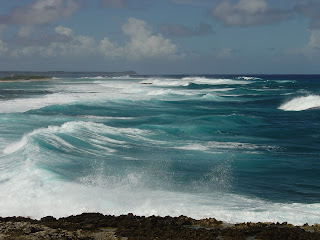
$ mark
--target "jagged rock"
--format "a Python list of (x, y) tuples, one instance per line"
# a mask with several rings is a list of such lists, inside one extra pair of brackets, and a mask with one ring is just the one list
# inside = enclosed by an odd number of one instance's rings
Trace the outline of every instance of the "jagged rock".
[(50, 239), (73, 240), (77, 239), (122, 240), (149, 240), (153, 239), (162, 240), (177, 240), (196, 239), (207, 240), (222, 239), (235, 240), (248, 239), (275, 240), (279, 239), (284, 240), (288, 239), (293, 240), (297, 239), (312, 240), (316, 240), (320, 239), (320, 230), (317, 224), (310, 226), (306, 224), (300, 227), (286, 223), (252, 223), (230, 224), (224, 223), (213, 218), (209, 218), (200, 220), (196, 220), (185, 216), (173, 217), (168, 216), (164, 217), (152, 216), (148, 217), (136, 216), (132, 214), (117, 216), (104, 215), (99, 213), (82, 213), (84, 214), (57, 219), (51, 216), (44, 217), (40, 220), (34, 220), (29, 218), (19, 217), (0, 218), (0, 239), (6, 240), (17, 239), (31, 240)]

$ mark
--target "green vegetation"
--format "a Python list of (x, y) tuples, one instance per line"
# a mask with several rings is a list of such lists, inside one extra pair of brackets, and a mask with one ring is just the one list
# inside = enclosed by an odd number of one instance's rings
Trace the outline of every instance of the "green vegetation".
[(36, 76), (20, 75), (12, 75), (14, 76), (0, 78), (0, 81), (7, 81), (24, 80), (32, 80), (47, 79), (52, 77), (42, 76)]

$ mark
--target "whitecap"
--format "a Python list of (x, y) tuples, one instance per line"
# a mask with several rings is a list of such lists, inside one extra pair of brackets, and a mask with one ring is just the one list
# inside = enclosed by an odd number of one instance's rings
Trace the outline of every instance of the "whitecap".
[(27, 142), (27, 138), (25, 135), (20, 141), (13, 143), (6, 147), (3, 151), (4, 154), (6, 155), (11, 154), (17, 151), (25, 146)]
[(278, 109), (280, 109), (286, 111), (301, 111), (316, 108), (320, 108), (320, 96), (318, 95), (308, 95), (310, 96), (306, 96), (296, 97), (289, 101), (281, 105)]
[(95, 80), (106, 79), (110, 79), (113, 77), (107, 76), (97, 76), (95, 77), (82, 77), (79, 79), (91, 79)]
[(85, 177), (78, 182), (72, 182), (64, 181), (52, 173), (43, 169), (34, 169), (29, 165), (24, 170), (4, 183), (0, 184), (0, 215), (4, 217), (17, 215), (22, 216), (29, 216), (38, 219), (45, 216), (63, 217), (88, 212), (100, 212), (104, 214), (118, 215), (130, 213), (145, 216), (155, 215), (160, 216), (177, 216), (184, 215), (198, 219), (212, 217), (231, 223), (244, 222), (287, 222), (298, 225), (306, 223), (313, 224), (318, 222), (319, 216), (315, 213), (319, 212), (320, 204), (286, 203), (274, 203), (256, 198), (252, 198), (235, 194), (218, 192), (201, 194), (148, 189), (144, 184), (150, 180), (146, 173), (131, 172), (120, 178), (113, 179), (107, 176), (95, 175)]
[(262, 79), (257, 77), (253, 77), (241, 76), (243, 77), (238, 77), (238, 79), (251, 80), (260, 80)]
[(155, 86), (166, 87), (183, 86), (187, 86), (191, 83), (190, 82), (179, 79), (164, 79), (150, 78), (145, 80), (144, 80), (140, 82), (140, 84), (144, 84), (149, 85), (149, 84)]
[(243, 84), (249, 84), (253, 82), (247, 81), (242, 81), (230, 79), (225, 79), (221, 78), (219, 79), (213, 78), (197, 77), (186, 77), (182, 79), (185, 80), (186, 80), (196, 84), (216, 85), (226, 85)]
[(77, 117), (92, 119), (99, 119), (114, 120), (128, 120), (135, 119), (135, 117), (119, 117), (103, 116), (87, 115), (81, 115)]
[[(101, 123), (78, 121), (74, 122), (67, 122), (59, 126), (49, 126), (46, 128), (42, 128), (36, 129), (22, 137), (20, 141), (8, 145), (2, 152), (7, 155), (12, 154), (23, 148), (28, 152), (32, 151), (38, 145), (36, 141), (40, 141), (67, 153), (76, 152), (79, 154), (107, 155), (116, 151), (112, 148), (126, 145), (126, 139), (129, 139), (135, 142), (139, 140), (141, 144), (143, 143), (166, 144), (166, 142), (151, 139), (149, 136), (153, 135), (152, 131), (133, 128), (115, 128)], [(77, 142), (70, 142), (61, 137), (61, 134), (74, 138), (88, 144), (88, 146), (78, 145)], [(91, 144), (98, 148), (106, 150), (107, 151), (98, 151), (90, 147)], [(116, 136), (121, 136), (123, 140), (118, 140)], [(42, 149), (40, 145), (38, 149)]]
[(254, 150), (269, 150), (267, 151), (273, 150), (277, 150), (278, 148), (279, 147), (271, 146), (259, 145), (247, 143), (233, 142), (227, 142), (207, 141), (209, 142), (201, 143), (196, 142), (194, 143), (190, 143), (186, 145), (175, 147), (173, 148), (180, 149), (188, 150), (203, 151), (224, 151), (232, 149), (245, 150), (253, 151)]

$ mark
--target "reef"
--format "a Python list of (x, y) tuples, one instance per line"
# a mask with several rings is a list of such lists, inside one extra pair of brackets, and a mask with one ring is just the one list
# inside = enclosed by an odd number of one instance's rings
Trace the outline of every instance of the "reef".
[(306, 224), (302, 226), (296, 226), (286, 223), (252, 223), (230, 224), (211, 218), (196, 220), (185, 216), (175, 217), (165, 216), (167, 217), (149, 216), (151, 217), (136, 216), (132, 214), (117, 216), (105, 215), (98, 213), (84, 213), (80, 215), (72, 216), (57, 219), (51, 216), (44, 217), (38, 220), (22, 217), (12, 217), (0, 218), (0, 239), (6, 240), (17, 239), (30, 239), (34, 240), (47, 239), (51, 239), (72, 240), (76, 239), (125, 240), (149, 240), (153, 239), (162, 240), (185, 240), (190, 239), (213, 240), (217, 239), (222, 240), (275, 240), (279, 239), (284, 240), (296, 240), (300, 239), (309, 240), (316, 240), (320, 239), (320, 225), (316, 224), (312, 226)]

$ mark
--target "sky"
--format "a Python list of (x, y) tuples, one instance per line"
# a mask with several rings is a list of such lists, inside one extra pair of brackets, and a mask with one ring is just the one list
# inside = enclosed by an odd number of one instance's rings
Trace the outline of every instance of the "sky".
[(133, 70), (140, 74), (315, 74), (320, 73), (320, 0), (315, 0), (0, 0), (0, 71), (122, 71)]

